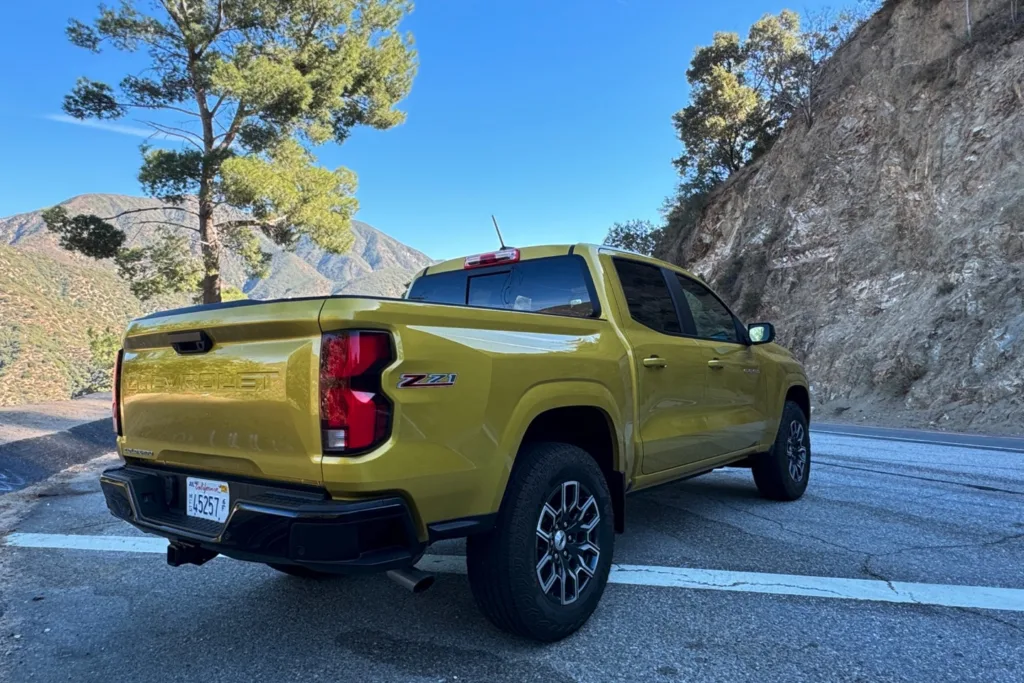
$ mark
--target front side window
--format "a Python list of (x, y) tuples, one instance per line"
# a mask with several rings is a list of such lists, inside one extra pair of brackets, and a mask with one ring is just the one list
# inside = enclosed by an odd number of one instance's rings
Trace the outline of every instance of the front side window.
[(596, 310), (591, 292), (589, 275), (582, 257), (568, 255), (523, 261), (512, 265), (472, 270), (453, 271), (423, 276), (414, 282), (408, 294), (410, 300), (542, 313), (581, 317), (592, 317)]
[(728, 342), (739, 343), (739, 339), (733, 316), (723, 304), (704, 286), (689, 278), (676, 274), (678, 279), (694, 322), (696, 335), (701, 338)]
[(628, 259), (614, 259), (615, 266), (627, 303), (631, 317), (638, 322), (657, 331), (669, 334), (681, 334), (679, 318), (672, 300), (667, 284), (660, 268)]

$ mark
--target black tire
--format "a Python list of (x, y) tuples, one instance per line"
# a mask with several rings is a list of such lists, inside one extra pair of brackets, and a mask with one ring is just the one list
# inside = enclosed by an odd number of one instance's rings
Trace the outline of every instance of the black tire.
[(754, 480), (760, 494), (765, 498), (782, 501), (792, 501), (801, 497), (807, 487), (811, 469), (811, 450), (807, 416), (796, 402), (786, 401), (776, 439), (770, 451), (755, 457), (752, 470)]
[(280, 564), (268, 563), (267, 566), (288, 575), (305, 579), (324, 579), (337, 578), (339, 574), (319, 571), (298, 565)]
[[(513, 634), (545, 642), (560, 640), (578, 630), (594, 612), (606, 586), (614, 548), (614, 522), (611, 496), (604, 475), (592, 457), (585, 451), (572, 445), (557, 443), (536, 443), (524, 447), (518, 455), (494, 529), (489, 533), (470, 536), (467, 542), (467, 569), (472, 593), (483, 614), (497, 627)], [(572, 504), (565, 506), (570, 514), (550, 514), (544, 507), (558, 491), (566, 491), (571, 501), (572, 482), (577, 482), (576, 507), (580, 520), (573, 522)], [(542, 539), (537, 527), (546, 527), (548, 518), (551, 524), (550, 542)], [(549, 587), (545, 592), (538, 574), (540, 559), (547, 561), (540, 571)], [(576, 596), (565, 605), (561, 600), (572, 597), (574, 583)], [(567, 521), (569, 527), (562, 532), (559, 520)], [(584, 562), (592, 577), (579, 567)], [(581, 579), (573, 579), (572, 568)], [(560, 542), (563, 550), (554, 552)]]

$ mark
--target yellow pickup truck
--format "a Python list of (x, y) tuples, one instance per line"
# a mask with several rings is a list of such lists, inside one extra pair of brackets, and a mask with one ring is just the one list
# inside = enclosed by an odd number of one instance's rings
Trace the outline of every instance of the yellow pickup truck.
[(608, 580), (616, 533), (625, 530), (625, 495), (729, 465), (749, 466), (759, 492), (774, 500), (796, 500), (807, 487), (810, 465), (808, 384), (804, 371), (788, 352), (773, 342), (774, 328), (766, 322), (745, 326), (700, 279), (670, 264), (605, 247), (578, 245), (510, 248), (429, 266), (416, 276), (403, 299), (336, 296), (274, 301), (239, 301), (156, 313), (131, 322), (116, 366), (113, 414), (123, 466), (103, 472), (101, 482), (109, 510), (142, 530), (168, 538), (170, 565), (201, 564), (217, 555), (264, 563), (287, 574), (307, 578), (379, 570), (418, 592), (433, 580), (414, 566), (431, 542), (465, 536), (469, 587), (485, 615), (501, 629), (539, 640), (557, 640), (579, 629), (595, 609)]

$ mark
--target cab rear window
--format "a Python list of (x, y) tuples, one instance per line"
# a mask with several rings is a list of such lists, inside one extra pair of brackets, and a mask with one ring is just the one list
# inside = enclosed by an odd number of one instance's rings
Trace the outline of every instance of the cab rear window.
[(412, 285), (407, 296), (409, 300), (580, 317), (592, 317), (598, 313), (591, 278), (585, 262), (581, 256), (567, 255), (530, 260), (487, 268), (431, 274), (418, 278)]

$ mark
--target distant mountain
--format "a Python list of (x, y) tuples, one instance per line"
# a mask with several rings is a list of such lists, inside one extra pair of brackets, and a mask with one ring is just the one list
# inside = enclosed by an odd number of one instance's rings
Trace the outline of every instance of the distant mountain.
[[(302, 238), (294, 252), (289, 252), (261, 237), (263, 250), (273, 255), (271, 274), (262, 279), (247, 279), (240, 259), (229, 256), (221, 274), (225, 282), (239, 288), (251, 298), (259, 299), (330, 294), (355, 289), (361, 293), (385, 296), (399, 296), (406, 281), (399, 277), (376, 277), (362, 284), (357, 281), (381, 270), (411, 274), (433, 262), (428, 256), (396, 240), (363, 222), (352, 221), (355, 242), (349, 253), (339, 255), (325, 252), (307, 238)], [(122, 195), (90, 194), (75, 197), (63, 203), (71, 213), (91, 213), (105, 217), (136, 209), (162, 207), (163, 218), (195, 226), (195, 217), (153, 199)], [(0, 242), (19, 249), (52, 255), (63, 251), (52, 234), (47, 231), (39, 211), (0, 219)], [(158, 219), (161, 213), (145, 212), (124, 216), (115, 222), (129, 235), (130, 243), (144, 243), (154, 235), (157, 226), (147, 222)], [(92, 261), (97, 265), (113, 270), (112, 263)], [(198, 255), (198, 244), (193, 247)]]
[[(103, 358), (91, 349), (88, 328), (93, 328), (93, 347), (103, 347), (97, 340), (108, 328), (113, 336), (119, 336), (128, 320), (146, 312), (189, 304), (188, 296), (178, 295), (142, 302), (135, 298), (110, 261), (99, 261), (63, 250), (45, 226), (39, 211), (0, 218), (0, 405), (64, 399), (101, 388), (106, 375)], [(426, 255), (361, 222), (353, 221), (354, 244), (349, 253), (340, 255), (326, 253), (307, 239), (302, 239), (294, 252), (288, 252), (262, 237), (262, 248), (273, 255), (269, 276), (261, 279), (247, 279), (241, 260), (228, 255), (222, 269), (223, 281), (244, 291), (249, 298), (261, 299), (340, 294), (399, 296), (415, 272), (434, 262)], [(144, 244), (154, 237), (156, 226), (140, 221), (152, 221), (161, 216), (175, 222), (195, 224), (192, 216), (152, 199), (122, 195), (92, 194), (77, 196), (64, 203), (72, 214), (91, 213), (105, 217), (133, 209), (163, 207), (163, 211), (131, 214), (116, 221), (128, 234), (130, 244)]]

